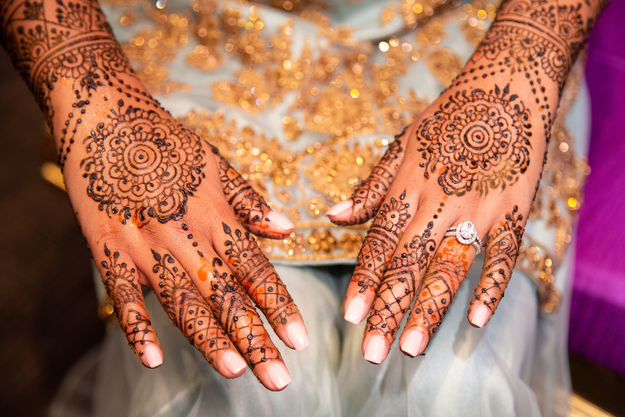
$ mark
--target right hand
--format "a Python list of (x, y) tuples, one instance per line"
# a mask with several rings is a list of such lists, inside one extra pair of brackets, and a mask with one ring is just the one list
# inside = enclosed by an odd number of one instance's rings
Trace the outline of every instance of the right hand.
[[(70, 197), (128, 342), (144, 365), (153, 369), (162, 363), (162, 351), (146, 310), (140, 284), (151, 287), (172, 321), (220, 374), (229, 378), (241, 376), (248, 364), (267, 389), (281, 390), (291, 381), (277, 348), (270, 339), (251, 301), (260, 308), (279, 337), (291, 348), (300, 350), (307, 346), (308, 340), (302, 318), (280, 278), (254, 241), (249, 231), (264, 237), (284, 238), (291, 233), (293, 226), (289, 221), (271, 210), (264, 201), (212, 146), (206, 144), (193, 132), (181, 125), (151, 100), (134, 101), (107, 90), (107, 100), (99, 104), (92, 96), (90, 105), (93, 113), (84, 115), (75, 136), (81, 139), (74, 144), (65, 161), (64, 175)], [(138, 80), (129, 80), (138, 87), (142, 89)], [(67, 113), (56, 111), (58, 117)]]

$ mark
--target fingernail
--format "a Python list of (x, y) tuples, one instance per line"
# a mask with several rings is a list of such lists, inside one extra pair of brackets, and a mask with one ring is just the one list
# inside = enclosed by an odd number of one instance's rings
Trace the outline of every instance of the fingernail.
[(400, 346), (401, 350), (405, 353), (413, 357), (415, 357), (421, 354), (425, 348), (427, 344), (427, 340), (424, 336), (423, 332), (419, 330), (411, 330), (406, 333)]
[(351, 209), (353, 205), (353, 200), (349, 199), (349, 200), (344, 201), (335, 205), (329, 209), (326, 213), (326, 216), (337, 216), (341, 214), (346, 214), (347, 210)]
[(363, 299), (357, 296), (350, 301), (348, 305), (344, 316), (345, 320), (354, 324), (359, 324), (364, 318), (366, 316), (367, 310), (365, 303)]
[(286, 330), (286, 334), (293, 347), (298, 351), (305, 349), (310, 343), (307, 333), (304, 327), (301, 323), (297, 322), (293, 322), (287, 326)]
[(227, 351), (222, 357), (221, 360), (226, 369), (227, 369), (233, 374), (238, 376), (244, 371), (247, 365), (243, 358), (235, 352), (231, 351)]
[(489, 319), (492, 314), (491, 310), (487, 306), (483, 304), (479, 304), (473, 312), (472, 317), (470, 321), (473, 326), (480, 328), (484, 326)]
[(267, 370), (267, 374), (270, 381), (276, 388), (276, 389), (280, 390), (287, 386), (291, 382), (291, 378), (286, 368), (283, 363), (277, 362), (272, 363)]
[(156, 345), (151, 343), (147, 345), (143, 351), (143, 357), (147, 363), (150, 368), (155, 368), (159, 366), (163, 363), (163, 358), (162, 354), (159, 349)]
[(284, 230), (290, 230), (294, 229), (293, 223), (283, 216), (271, 210), (267, 215), (267, 219), (269, 219), (270, 223), (279, 229)]
[(386, 358), (388, 351), (388, 341), (384, 337), (375, 335), (371, 337), (365, 349), (364, 356), (365, 360), (375, 364), (379, 364)]

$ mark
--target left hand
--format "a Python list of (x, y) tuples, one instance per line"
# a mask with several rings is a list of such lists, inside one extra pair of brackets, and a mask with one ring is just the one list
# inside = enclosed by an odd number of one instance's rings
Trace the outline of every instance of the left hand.
[(332, 208), (326, 215), (337, 224), (355, 224), (374, 219), (359, 255), (355, 271), (347, 291), (345, 303), (345, 319), (356, 324), (369, 315), (363, 343), (364, 358), (373, 363), (381, 363), (387, 355), (402, 319), (416, 298), (400, 342), (400, 349), (410, 357), (421, 354), (436, 331), (476, 256), (476, 248), (470, 244), (462, 244), (453, 236), (446, 236), (447, 229), (467, 220), (475, 225), (480, 240), (487, 242), (484, 267), (470, 307), (468, 318), (473, 326), (482, 327), (494, 312), (502, 298), (515, 264), (525, 223), (540, 176), (546, 144), (544, 130), (535, 114), (540, 114), (532, 104), (531, 96), (514, 94), (525, 90), (519, 84), (507, 85), (496, 79), (480, 80), (446, 90), (411, 126), (396, 138), (370, 176), (354, 193), (352, 198)]

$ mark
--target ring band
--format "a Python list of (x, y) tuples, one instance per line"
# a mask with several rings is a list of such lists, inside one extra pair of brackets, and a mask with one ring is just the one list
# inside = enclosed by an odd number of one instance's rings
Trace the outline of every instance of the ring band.
[(472, 222), (468, 221), (464, 221), (455, 227), (451, 227), (445, 232), (445, 237), (455, 237), (458, 242), (465, 245), (472, 245), (476, 250), (476, 256), (481, 252), (482, 243), (478, 236), (477, 230), (475, 226)]

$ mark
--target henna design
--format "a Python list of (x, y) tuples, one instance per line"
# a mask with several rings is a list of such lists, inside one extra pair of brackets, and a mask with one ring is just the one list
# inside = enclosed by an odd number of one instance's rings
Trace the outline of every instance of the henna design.
[[(227, 160), (218, 154), (217, 150), (213, 146), (213, 152), (218, 155), (219, 159), (218, 165), (220, 178), (225, 195), (236, 216), (240, 223), (254, 227), (259, 230), (259, 233), (270, 236), (271, 234), (266, 230), (270, 228), (270, 219), (266, 217), (270, 209), (263, 197), (258, 194), (251, 186), (230, 164)], [(276, 237), (282, 237), (282, 235), (276, 235)]]
[[(486, 66), (482, 65), (460, 74), (454, 85), (458, 86), (471, 78), (475, 80), (499, 73), (507, 72), (512, 76), (522, 74), (529, 84), (529, 88), (535, 96), (535, 101), (542, 118), (545, 137), (549, 140), (551, 128), (556, 116), (557, 103), (571, 68), (579, 53), (584, 46), (596, 17), (606, 3), (601, 1), (589, 1), (570, 4), (555, 0), (512, 0), (503, 3), (495, 21), (471, 59), (476, 64), (484, 59), (493, 63)], [(547, 91), (548, 85), (544, 80), (549, 80), (558, 86), (558, 98), (550, 98)]]
[(530, 113), (516, 94), (509, 95), (509, 86), (502, 89), (495, 85), (495, 89), (488, 92), (479, 89), (457, 92), (448, 98), (448, 102), (441, 105), (434, 115), (424, 120), (417, 131), (418, 148), (425, 162), (420, 163), (426, 178), (435, 173), (439, 174), (438, 181), (445, 193), (461, 196), (473, 189), (479, 191), (480, 195), (486, 195), (489, 189), (505, 188), (514, 184), (527, 169), (530, 163), (531, 135)]
[(274, 269), (253, 239), (249, 232), (235, 229), (234, 233), (228, 225), (222, 223), (224, 232), (231, 238), (225, 242), (228, 263), (236, 270), (236, 274), (241, 283), (256, 305), (261, 309), (273, 328), (281, 324), (286, 324), (287, 317), (299, 312), (284, 284)]
[(493, 313), (504, 294), (516, 262), (519, 252), (524, 229), (523, 215), (519, 214), (518, 206), (514, 206), (513, 210), (505, 215), (506, 221), (492, 231), (488, 238), (485, 256), (485, 262), (480, 279), (471, 304), (480, 301), (491, 309)]
[(195, 346), (202, 351), (211, 363), (219, 349), (230, 349), (230, 339), (234, 342), (252, 367), (259, 363), (282, 358), (271, 342), (251, 302), (233, 275), (219, 270), (224, 264), (218, 257), (211, 261), (204, 257), (200, 257), (203, 272), (210, 280), (210, 295), (205, 299), (198, 293), (186, 272), (181, 272), (172, 256), (168, 254), (161, 255), (152, 249), (153, 256), (157, 262), (153, 268), (153, 272), (159, 274), (161, 291), (160, 296), (164, 299), (163, 306), (172, 320)]
[(395, 136), (395, 140), (391, 143), (378, 164), (376, 164), (368, 178), (355, 189), (351, 197), (354, 202), (351, 214), (347, 221), (333, 221), (338, 225), (352, 225), (364, 223), (376, 215), (382, 202), (387, 194), (394, 179), (396, 173), (403, 159), (404, 150), (401, 138), (405, 133), (409, 126), (406, 126), (401, 133)]
[(393, 196), (388, 203), (384, 203), (374, 220), (359, 254), (354, 275), (351, 282), (356, 282), (360, 288), (359, 292), (363, 293), (368, 289), (375, 291), (379, 287), (381, 279), (400, 239), (408, 220), (412, 216), (408, 213), (409, 203), (403, 203), (407, 191), (403, 191), (398, 200)]
[(469, 255), (470, 246), (461, 244), (454, 238), (445, 238), (439, 250), (432, 260), (417, 297), (417, 301), (406, 324), (406, 329), (411, 329), (420, 326), (428, 331), (430, 339), (437, 330), (467, 273), (470, 266)]
[(119, 252), (111, 252), (105, 244), (104, 252), (108, 260), (101, 262), (102, 267), (107, 269), (103, 279), (104, 284), (110, 301), (113, 305), (118, 319), (130, 346), (139, 357), (143, 356), (143, 351), (146, 343), (156, 343), (156, 333), (152, 327), (134, 268), (129, 268), (125, 262), (119, 262)]
[(422, 235), (415, 235), (410, 242), (404, 244), (404, 249), (401, 255), (393, 257), (384, 276), (382, 285), (378, 291), (373, 306), (373, 310), (368, 320), (368, 330), (374, 330), (386, 337), (392, 342), (401, 321), (411, 305), (420, 280), (429, 262), (429, 258), (436, 248), (436, 241), (430, 237), (434, 222), (430, 221)]
[(198, 292), (186, 272), (180, 272), (173, 257), (166, 253), (162, 255), (152, 249), (152, 255), (157, 262), (151, 270), (160, 278), (159, 286), (160, 290), (155, 290), (160, 297), (162, 306), (172, 321), (192, 344), (203, 353), (204, 357), (212, 364), (220, 350), (227, 350), (232, 348), (230, 340), (219, 324), (206, 301)]
[[(29, 1), (9, 0), (2, 5), (0, 11), (3, 43), (7, 48), (17, 69), (28, 83), (45, 115), (51, 131), (55, 133), (52, 123), (55, 112), (51, 99), (51, 92), (60, 84), (71, 87), (75, 98), (61, 131), (58, 160), (60, 167), (64, 166), (83, 116), (93, 101), (93, 93), (101, 87), (112, 87), (128, 98), (133, 98), (138, 103), (142, 102), (155, 108), (159, 108), (158, 102), (150, 97), (146, 92), (132, 87), (123, 80), (122, 75), (131, 75), (132, 70), (115, 39), (105, 18), (95, 0), (83, 0)], [(109, 100), (103, 95), (104, 102)]]
[(121, 216), (123, 223), (135, 214), (143, 222), (146, 218), (146, 214), (164, 224), (171, 219), (179, 220), (186, 211), (187, 200), (197, 189), (205, 175), (200, 170), (204, 167), (203, 158), (204, 152), (198, 139), (193, 133), (171, 120), (162, 118), (155, 112), (129, 106), (123, 112), (124, 101), (118, 100), (119, 111), (112, 110), (107, 123), (100, 123), (85, 141), (88, 157), (82, 160), (81, 165), (84, 169), (84, 177), (89, 179), (87, 194), (95, 201), (99, 203), (99, 209), (110, 215), (115, 214)]

